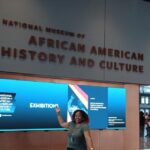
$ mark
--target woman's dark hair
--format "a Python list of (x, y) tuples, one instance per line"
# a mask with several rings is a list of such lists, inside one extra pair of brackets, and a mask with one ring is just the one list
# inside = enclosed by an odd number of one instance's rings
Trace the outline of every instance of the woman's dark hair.
[(82, 116), (82, 122), (84, 122), (88, 123), (89, 122), (89, 118), (86, 112), (82, 110), (78, 110), (74, 111), (74, 112), (72, 116), (72, 121), (75, 122), (75, 114), (78, 112), (80, 112)]

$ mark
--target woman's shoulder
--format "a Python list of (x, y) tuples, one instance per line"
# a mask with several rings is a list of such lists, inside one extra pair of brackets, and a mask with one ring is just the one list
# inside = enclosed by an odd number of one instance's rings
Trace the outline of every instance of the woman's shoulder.
[(73, 121), (69, 121), (71, 122), (68, 122), (69, 126), (71, 127), (75, 126), (75, 123)]
[(89, 129), (89, 124), (85, 122), (83, 122), (82, 124), (81, 122), (81, 127), (84, 129)]

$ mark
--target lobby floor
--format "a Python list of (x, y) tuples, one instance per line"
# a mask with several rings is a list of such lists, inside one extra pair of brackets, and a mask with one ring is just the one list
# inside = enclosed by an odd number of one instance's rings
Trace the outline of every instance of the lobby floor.
[(146, 136), (147, 132), (146, 131), (146, 127), (144, 130), (144, 137), (140, 137), (140, 150), (150, 150), (150, 137), (148, 137)]
[(140, 150), (150, 150), (150, 137), (140, 137)]

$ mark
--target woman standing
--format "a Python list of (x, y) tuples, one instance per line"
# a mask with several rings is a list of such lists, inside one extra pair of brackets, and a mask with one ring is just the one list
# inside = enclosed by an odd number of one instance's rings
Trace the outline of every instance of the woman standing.
[(60, 111), (59, 107), (56, 107), (56, 111), (59, 123), (61, 127), (69, 129), (68, 130), (68, 135), (67, 150), (94, 150), (93, 145), (93, 144), (90, 133), (88, 126), (88, 123), (89, 119), (87, 114), (82, 110), (77, 110), (73, 113), (72, 117), (72, 121), (70, 122), (65, 122), (62, 117)]

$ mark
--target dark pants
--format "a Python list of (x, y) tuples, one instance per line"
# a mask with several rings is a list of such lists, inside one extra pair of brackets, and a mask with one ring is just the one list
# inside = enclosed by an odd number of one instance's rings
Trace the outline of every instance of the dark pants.
[(71, 148), (67, 148), (67, 150), (76, 150), (72, 148)]
[(140, 126), (140, 137), (144, 137), (144, 126)]

